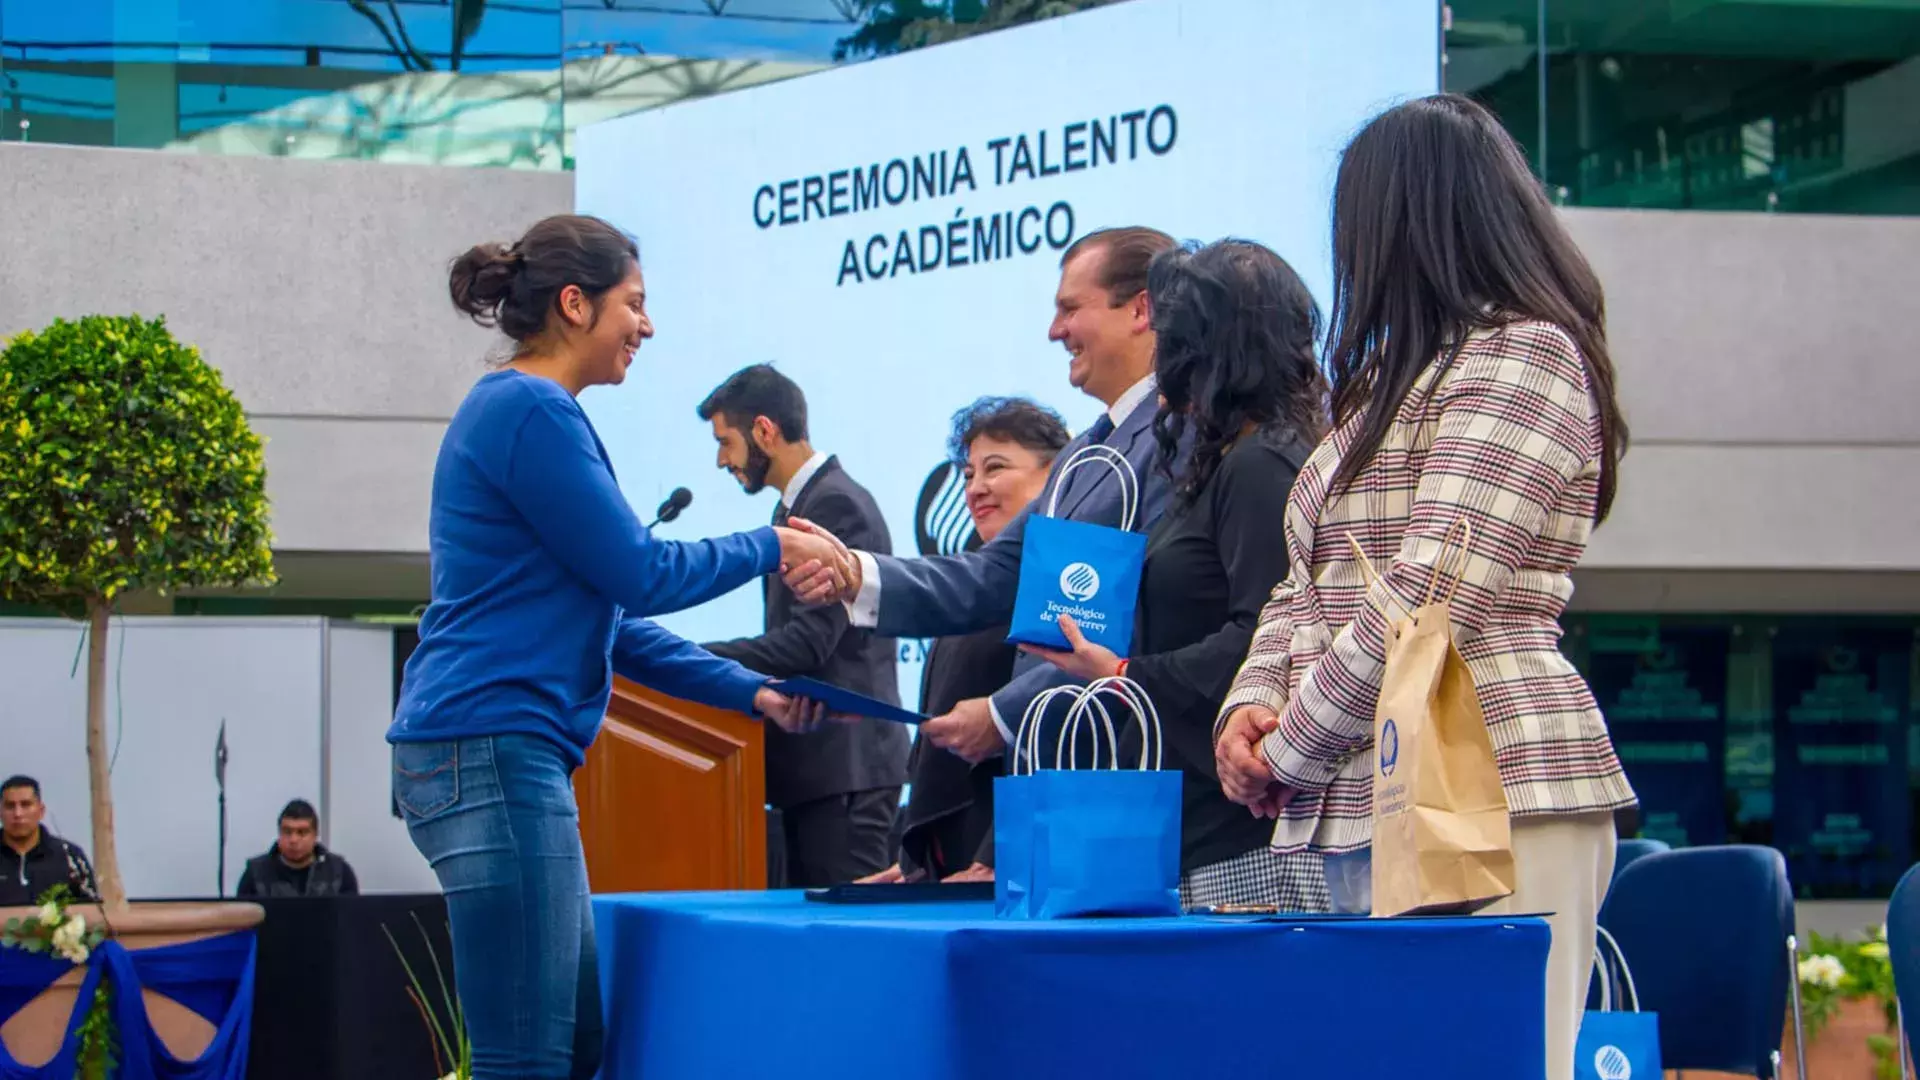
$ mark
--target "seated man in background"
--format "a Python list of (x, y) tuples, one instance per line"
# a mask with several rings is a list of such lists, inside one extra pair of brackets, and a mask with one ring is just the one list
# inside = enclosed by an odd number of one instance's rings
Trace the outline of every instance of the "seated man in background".
[[(936, 881), (990, 881), (993, 877), (993, 779), (1004, 772), (1005, 756), (994, 756), (974, 765), (921, 739), (915, 741), (910, 762), (910, 793), (897, 863), (861, 883)], [(967, 507), (981, 542), (992, 542), (1043, 490), (1054, 460), (1070, 439), (1064, 423), (1055, 412), (1023, 398), (983, 398), (955, 415), (948, 453), (956, 466), (963, 470)], [(928, 654), (923, 672), (920, 711), (927, 716), (945, 715), (960, 701), (989, 696), (1010, 681), (1017, 650), (1006, 641), (1007, 623), (968, 635), (936, 639)]]
[(317, 813), (310, 803), (302, 799), (293, 799), (280, 814), (278, 840), (268, 852), (249, 860), (236, 889), (237, 897), (276, 897), (354, 895), (359, 893), (356, 875), (345, 859), (328, 851), (317, 839), (318, 825)]
[(0, 821), (4, 827), (5, 852), (0, 854), (0, 871), (4, 871), (4, 879), (0, 881), (0, 906), (38, 905), (48, 890), (58, 885), (68, 885), (74, 900), (97, 900), (92, 869), (83, 849), (41, 827), (46, 810), (37, 780), (19, 774), (0, 783)]

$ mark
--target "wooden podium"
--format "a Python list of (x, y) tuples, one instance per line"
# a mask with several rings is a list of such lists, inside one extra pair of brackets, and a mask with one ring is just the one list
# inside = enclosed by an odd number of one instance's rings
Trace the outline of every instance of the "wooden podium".
[(644, 891), (764, 889), (767, 870), (763, 732), (758, 720), (681, 700), (616, 677), (604, 727), (574, 780), (590, 886), (595, 894)]

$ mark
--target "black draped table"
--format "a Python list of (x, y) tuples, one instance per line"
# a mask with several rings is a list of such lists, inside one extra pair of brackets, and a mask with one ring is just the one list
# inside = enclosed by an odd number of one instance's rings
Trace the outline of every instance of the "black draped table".
[(407, 974), (382, 928), (390, 929), (438, 1009), (439, 992), (427, 946), (429, 941), (451, 988), (452, 964), (444, 899), (436, 894), (372, 894), (361, 896), (256, 900), (268, 913), (258, 932), (255, 1004), (248, 1074), (250, 1080), (376, 1080), (383, 1077), (432, 1079), (451, 1071), (451, 1064), (435, 1061), (434, 1043), (422, 1014), (408, 995)]

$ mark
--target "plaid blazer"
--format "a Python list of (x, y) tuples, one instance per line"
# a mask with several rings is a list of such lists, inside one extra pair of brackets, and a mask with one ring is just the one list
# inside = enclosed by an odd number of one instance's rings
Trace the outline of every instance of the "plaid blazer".
[[(1577, 346), (1559, 326), (1517, 322), (1472, 334), (1451, 362), (1435, 361), (1412, 388), (1373, 458), (1338, 495), (1329, 498), (1328, 481), (1359, 428), (1358, 417), (1328, 434), (1312, 454), (1292, 489), (1285, 521), (1291, 575), (1274, 590), (1220, 717), (1247, 703), (1267, 706), (1281, 717), (1262, 749), (1278, 780), (1301, 790), (1276, 823), (1273, 845), (1280, 851), (1348, 852), (1370, 844), (1374, 714), (1384, 669), (1386, 612), (1416, 608), (1447, 561), (1442, 538), (1463, 517), (1472, 525), (1463, 578), (1451, 608), (1456, 640), (1475, 682), (1514, 817), (1608, 811), (1635, 800), (1590, 689), (1558, 649), (1559, 617), (1572, 593), (1570, 574), (1585, 549), (1596, 504), (1602, 444), (1598, 418)], [(1383, 572), (1381, 585), (1372, 591), (1347, 542), (1350, 533)]]

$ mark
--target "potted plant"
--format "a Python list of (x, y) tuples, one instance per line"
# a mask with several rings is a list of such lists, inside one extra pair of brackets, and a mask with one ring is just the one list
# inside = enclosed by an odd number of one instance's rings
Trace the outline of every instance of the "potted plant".
[(1896, 1080), (1900, 1075), (1897, 1008), (1889, 950), (1884, 925), (1855, 940), (1809, 934), (1798, 964), (1807, 1046), (1808, 1074), (1840, 1080)]
[[(175, 340), (162, 320), (135, 316), (89, 316), (17, 335), (0, 350), (0, 599), (52, 608), (87, 625), (87, 755), (90, 783), (92, 856), (101, 904), (91, 910), (75, 908), (129, 948), (171, 943), (254, 925), (264, 916), (257, 904), (129, 905), (117, 862), (105, 713), (109, 621), (118, 600), (130, 592), (272, 583), (263, 450), (237, 399), (198, 351)], [(152, 1020), (170, 1047), (169, 1021), (154, 1010)]]

